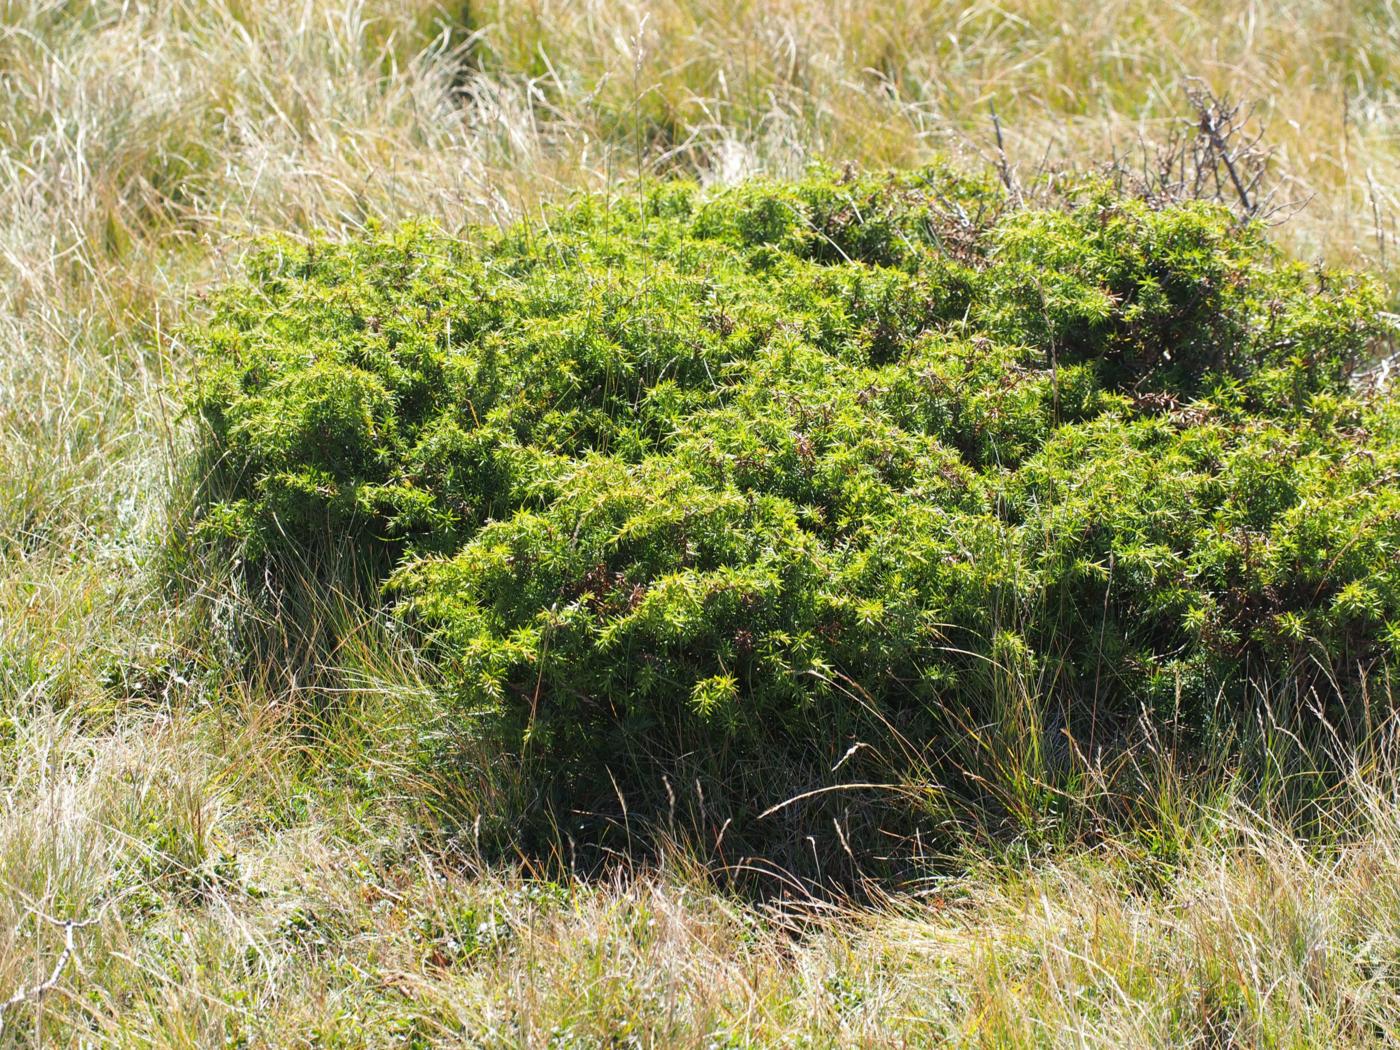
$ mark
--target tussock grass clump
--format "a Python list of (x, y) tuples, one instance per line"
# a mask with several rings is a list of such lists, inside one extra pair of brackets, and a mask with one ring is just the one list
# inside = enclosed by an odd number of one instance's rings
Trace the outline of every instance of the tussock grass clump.
[[(263, 566), (352, 538), (354, 552), (440, 661), (464, 709), (489, 712), (583, 809), (676, 772), (717, 783), (745, 811), (827, 782), (821, 774), (848, 757), (843, 780), (889, 782), (918, 771), (977, 794), (1008, 776), (1009, 755), (1042, 787), (1139, 733), (1142, 716), (1186, 744), (1220, 734), (1250, 712), (1251, 687), (1266, 681), (1340, 698), (1343, 723), (1362, 677), (1383, 677), (1399, 652), (1400, 417), (1393, 402), (1352, 391), (1348, 376), (1378, 333), (1375, 296), (1366, 281), (1292, 264), (1222, 208), (1193, 201), (1156, 209), (1089, 183), (1064, 192), (1055, 206), (1011, 208), (992, 184), (931, 169), (909, 174), (754, 182), (707, 196), (688, 184), (663, 183), (614, 200), (584, 197), (541, 222), (456, 239), (414, 224), (339, 243), (270, 241), (192, 339), (204, 362), (194, 395), (215, 467), (199, 528)], [(1009, 817), (1055, 804), (1022, 784)]]

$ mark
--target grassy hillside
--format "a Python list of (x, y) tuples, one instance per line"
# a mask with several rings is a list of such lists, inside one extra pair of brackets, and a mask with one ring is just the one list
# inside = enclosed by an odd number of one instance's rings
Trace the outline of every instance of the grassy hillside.
[[(198, 370), (183, 333), (209, 316), (208, 294), (238, 273), (258, 233), (352, 235), (372, 219), (431, 218), (447, 231), (539, 218), (541, 205), (579, 189), (626, 196), (636, 176), (681, 174), (708, 184), (755, 174), (798, 176), (810, 162), (906, 167), (940, 156), (1022, 191), (1048, 170), (1146, 172), (1187, 118), (1192, 85), (1259, 103), (1238, 144), (1265, 129), (1274, 236), (1303, 259), (1373, 270), (1394, 299), (1400, 13), (1387, 3), (1165, 4), (682, 3), (92, 2), (0, 0), (0, 896), (1, 1045), (211, 1046), (540, 1045), (1386, 1045), (1400, 1022), (1400, 818), (1384, 692), (1366, 696), (1376, 726), (1361, 747), (1292, 740), (1262, 705), (1255, 759), (1198, 778), (1162, 759), (1147, 821), (1119, 836), (1096, 833), (1092, 804), (1074, 834), (980, 839), (913, 887), (869, 886), (861, 906), (797, 900), (763, 906), (719, 888), (681, 843), (591, 882), (568, 879), (569, 830), (519, 863), (482, 860), (480, 842), (529, 787), (499, 773), (500, 756), (460, 735), (441, 704), (445, 683), (393, 620), (365, 610), (351, 580), (278, 611), (247, 576), (173, 550), (196, 427), (180, 408)], [(448, 776), (420, 760), (450, 745)]]

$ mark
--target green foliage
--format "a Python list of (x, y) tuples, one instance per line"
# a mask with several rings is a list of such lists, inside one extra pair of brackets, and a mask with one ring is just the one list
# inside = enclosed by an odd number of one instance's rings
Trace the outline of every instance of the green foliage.
[(1348, 682), (1400, 654), (1400, 412), (1392, 401), (1351, 391), (1347, 376), (1376, 334), (1376, 297), (1366, 282), (1293, 264), (1220, 208), (1194, 202), (1155, 209), (1084, 185), (1051, 208), (1011, 209), (990, 183), (927, 172), (753, 183), (709, 194), (687, 184), (665, 183), (610, 202), (585, 197), (537, 222), (455, 239), (416, 224), (342, 243), (272, 241), (253, 257), (248, 281), (219, 295), (209, 323), (193, 335), (203, 364), (194, 399), (215, 457), (201, 528), (256, 563), (350, 536), (447, 671), (465, 709), (492, 712), (578, 790), (600, 788), (632, 744), (663, 754), (699, 753), (712, 770), (807, 753), (829, 766), (875, 721), (924, 746), (1009, 715), (1010, 696), (1061, 710), (1072, 734), (1126, 726), (1146, 708), (1198, 735), (1243, 712), (1251, 679)]

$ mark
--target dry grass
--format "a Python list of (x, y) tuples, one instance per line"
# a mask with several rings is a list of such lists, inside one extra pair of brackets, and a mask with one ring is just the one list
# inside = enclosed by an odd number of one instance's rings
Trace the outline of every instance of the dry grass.
[(97, 921), (76, 934), (77, 955), (52, 996), (7, 1014), (10, 1037), (150, 1046), (569, 1045), (717, 1046), (776, 1045), (1376, 1046), (1392, 1042), (1400, 1025), (1400, 806), (1370, 775), (1351, 786), (1365, 804), (1344, 845), (1316, 852), (1243, 810), (1214, 815), (1211, 842), (1179, 866), (1163, 867), (1128, 849), (1100, 849), (1034, 865), (983, 866), (880, 909), (765, 910), (723, 898), (682, 865), (603, 883), (559, 884), (455, 865), (416, 846), (409, 812), (356, 803), (351, 792), (328, 796), (296, 754), (297, 743), (276, 720), (233, 709), (201, 719), (149, 714), (95, 739), (53, 715), (32, 719), (20, 741), (15, 790), (0, 817), (5, 894), (0, 899), (0, 974), (11, 985), (48, 973), (64, 942), (57, 920), (79, 915)]
[(490, 60), (533, 72), (550, 100), (593, 99), (589, 109), (564, 111), (595, 136), (642, 137), (643, 166), (674, 163), (727, 177), (758, 170), (795, 172), (813, 156), (891, 165), (909, 165), (935, 151), (991, 156), (993, 106), (1004, 129), (1007, 153), (1024, 175), (1048, 164), (1094, 164), (1165, 137), (1183, 116), (1186, 82), (1198, 77), (1214, 91), (1256, 101), (1290, 198), (1312, 202), (1289, 232), (1304, 252), (1378, 264), (1395, 231), (1400, 10), (1388, 0), (1223, 3), (1212, 0), (1155, 4), (1132, 0), (1076, 5), (1043, 0), (957, 3), (783, 0), (761, 4), (707, 0), (620, 3), (500, 0), (471, 5)]
[(1312, 201), (1281, 233), (1303, 252), (1398, 272), (1393, 238), (1400, 172), (1400, 12), (1389, 0), (1082, 4), (684, 0), (440, 4), (432, 0), (0, 0), (0, 999), (45, 980), (62, 954), (65, 920), (89, 921), (49, 995), (6, 1009), (0, 1045), (212, 1046), (507, 1045), (1387, 1045), (1400, 1025), (1400, 807), (1391, 777), (1357, 773), (1347, 793), (1363, 803), (1320, 849), (1239, 808), (1195, 815), (1187, 859), (1168, 868), (1128, 845), (1028, 864), (989, 864), (917, 898), (875, 909), (785, 916), (727, 900), (681, 862), (608, 885), (556, 885), (448, 860), (422, 842), (427, 794), (406, 739), (432, 741), (431, 693), (390, 639), (338, 656), (349, 692), (311, 697), (293, 665), (249, 676), (236, 667), (234, 591), (206, 580), (195, 594), (164, 586), (162, 545), (185, 440), (177, 388), (185, 363), (173, 331), (256, 233), (427, 214), (448, 225), (508, 220), (575, 188), (609, 188), (638, 173), (681, 169), (712, 179), (797, 170), (813, 159), (904, 165), (944, 151), (974, 162), (991, 155), (993, 103), (1022, 177), (1050, 161), (1090, 165), (1164, 135), (1180, 117), (1186, 76), (1260, 102), (1285, 195)]

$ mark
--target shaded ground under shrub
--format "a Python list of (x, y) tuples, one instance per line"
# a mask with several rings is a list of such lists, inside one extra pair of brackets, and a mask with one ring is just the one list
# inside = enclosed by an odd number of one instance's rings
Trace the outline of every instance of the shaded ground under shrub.
[[(1400, 646), (1400, 411), (1387, 396), (1353, 390), (1348, 378), (1381, 332), (1369, 284), (1280, 258), (1261, 229), (1203, 202), (1154, 208), (1090, 183), (1061, 191), (1051, 205), (1012, 208), (992, 183), (935, 170), (752, 183), (712, 193), (681, 182), (575, 201), (535, 222), (453, 238), (422, 224), (371, 232), (349, 243), (270, 241), (190, 336), (202, 365), (192, 396), (211, 469), (200, 496), (199, 535), (239, 555), (257, 580), (345, 548), (441, 667), (464, 720), (484, 715), (510, 762), (596, 833), (642, 808), (685, 814), (722, 855), (782, 839), (800, 853), (810, 828), (822, 825), (837, 857), (851, 845), (931, 833), (953, 797), (1018, 830), (1044, 819), (1100, 758), (1155, 734), (1186, 751), (1207, 749), (1252, 717), (1263, 694), (1290, 729), (1359, 724), (1384, 697)], [(806, 791), (811, 798), (760, 820), (760, 811)]]

